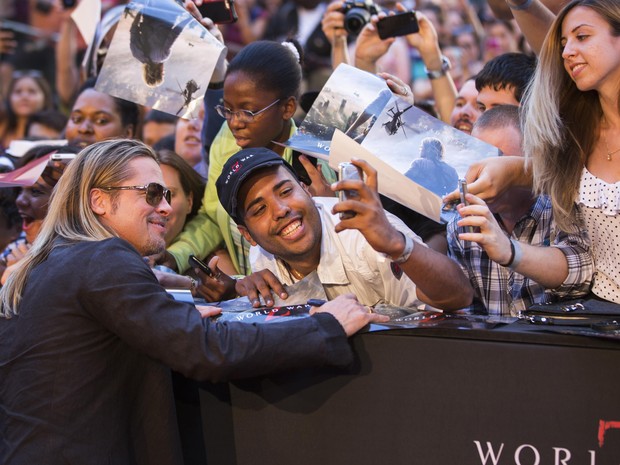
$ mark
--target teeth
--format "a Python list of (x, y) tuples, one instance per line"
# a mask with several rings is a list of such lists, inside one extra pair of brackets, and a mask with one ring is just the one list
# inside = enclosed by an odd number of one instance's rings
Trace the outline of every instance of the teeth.
[(290, 235), (295, 232), (295, 231), (301, 227), (301, 222), (299, 221), (295, 221), (282, 230), (280, 234), (283, 236), (286, 236)]

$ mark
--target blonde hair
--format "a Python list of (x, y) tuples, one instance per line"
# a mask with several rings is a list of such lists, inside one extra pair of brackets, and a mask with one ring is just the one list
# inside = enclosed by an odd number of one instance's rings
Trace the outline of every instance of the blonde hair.
[(526, 94), (523, 105), (524, 153), (533, 164), (534, 186), (537, 193), (551, 196), (555, 218), (561, 228), (569, 230), (575, 219), (575, 200), (578, 193), (580, 178), (588, 156), (592, 152), (598, 137), (602, 113), (598, 92), (593, 90), (583, 92), (579, 90), (564, 68), (561, 42), (562, 24), (569, 11), (578, 6), (590, 8), (610, 24), (613, 36), (620, 36), (620, 3), (616, 0), (574, 0), (563, 8), (554, 21), (544, 42), (535, 74)]
[(35, 266), (45, 261), (54, 249), (74, 243), (86, 241), (98, 241), (116, 236), (114, 232), (105, 227), (90, 207), (90, 193), (93, 188), (100, 186), (111, 186), (119, 184), (134, 174), (128, 167), (130, 160), (140, 157), (149, 157), (158, 160), (151, 148), (139, 141), (126, 139), (114, 139), (95, 143), (85, 148), (68, 166), (61, 177), (52, 194), (48, 211), (40, 232), (28, 253), (21, 261), (0, 291), (0, 315), (9, 318), (17, 312), (28, 277)]

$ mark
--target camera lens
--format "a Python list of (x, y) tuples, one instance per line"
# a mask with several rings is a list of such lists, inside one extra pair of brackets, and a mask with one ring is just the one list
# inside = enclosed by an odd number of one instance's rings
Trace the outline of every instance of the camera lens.
[(353, 8), (345, 14), (344, 26), (348, 33), (355, 35), (359, 34), (362, 29), (370, 20), (371, 15), (370, 12), (365, 9), (359, 8)]

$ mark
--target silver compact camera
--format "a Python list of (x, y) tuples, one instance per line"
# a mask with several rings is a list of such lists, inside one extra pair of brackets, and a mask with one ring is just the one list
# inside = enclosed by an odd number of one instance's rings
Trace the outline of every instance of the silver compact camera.
[[(338, 165), (339, 180), (363, 180), (363, 175), (362, 170), (355, 165), (349, 162), (343, 162)], [(345, 200), (360, 198), (356, 190), (340, 190), (338, 193), (338, 197), (341, 202)], [(340, 212), (340, 219), (342, 220), (354, 217), (357, 213), (351, 211)]]

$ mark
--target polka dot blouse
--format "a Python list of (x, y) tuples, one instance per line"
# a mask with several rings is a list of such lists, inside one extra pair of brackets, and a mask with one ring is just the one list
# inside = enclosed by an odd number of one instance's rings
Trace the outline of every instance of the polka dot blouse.
[(595, 272), (592, 292), (601, 298), (615, 302), (620, 304), (620, 182), (610, 184), (595, 176), (584, 168), (580, 183), (578, 203), (583, 211), (587, 229), (590, 236), (595, 266)]

